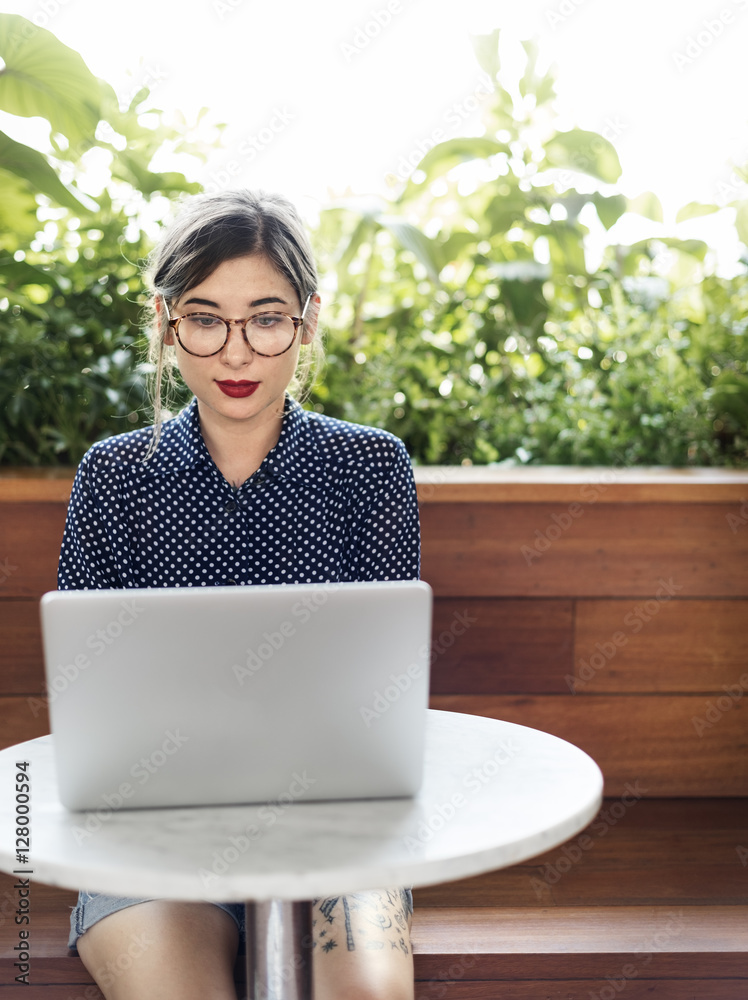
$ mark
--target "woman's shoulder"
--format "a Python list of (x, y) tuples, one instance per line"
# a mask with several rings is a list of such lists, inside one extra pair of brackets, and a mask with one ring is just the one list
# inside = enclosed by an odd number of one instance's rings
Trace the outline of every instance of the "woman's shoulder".
[(189, 433), (188, 427), (191, 415), (189, 407), (180, 414), (163, 422), (160, 433), (158, 447), (150, 458), (155, 432), (153, 425), (113, 435), (94, 443), (87, 451), (82, 460), (80, 468), (90, 475), (120, 475), (128, 473), (147, 473), (162, 461), (165, 452), (170, 451)]
[(355, 457), (361, 461), (377, 463), (384, 461), (390, 462), (407, 455), (403, 442), (395, 435), (383, 429), (355, 423), (332, 417), (312, 411), (307, 411), (306, 415), (308, 423), (316, 444), (329, 459), (337, 458), (350, 460)]

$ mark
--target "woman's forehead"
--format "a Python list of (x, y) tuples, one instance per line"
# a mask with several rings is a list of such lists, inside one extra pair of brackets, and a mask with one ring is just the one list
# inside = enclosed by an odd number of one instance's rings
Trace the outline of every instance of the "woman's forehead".
[(193, 297), (207, 298), (218, 303), (219, 299), (239, 301), (249, 304), (260, 304), (261, 300), (271, 298), (279, 302), (291, 305), (299, 302), (298, 296), (293, 286), (265, 255), (252, 254), (229, 259), (219, 264), (210, 274), (199, 283), (187, 289), (179, 301), (185, 301)]

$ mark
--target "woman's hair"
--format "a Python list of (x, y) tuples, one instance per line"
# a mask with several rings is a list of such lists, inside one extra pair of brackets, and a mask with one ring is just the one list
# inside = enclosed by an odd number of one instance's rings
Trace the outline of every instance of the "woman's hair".
[[(175, 348), (164, 343), (169, 317), (166, 310), (156, 311), (155, 302), (159, 296), (168, 308), (189, 290), (202, 282), (224, 262), (252, 254), (262, 254), (292, 286), (303, 306), (309, 296), (317, 293), (318, 277), (311, 245), (295, 207), (281, 196), (261, 191), (231, 190), (211, 195), (199, 195), (186, 201), (173, 223), (167, 228), (149, 258), (146, 274), (151, 291), (150, 306), (150, 342), (148, 358), (153, 366), (148, 388), (153, 408), (154, 433), (145, 461), (154, 454), (160, 438), (164, 410), (163, 383), (173, 388), (176, 365)], [(322, 357), (320, 338), (316, 335), (303, 353), (289, 391), (298, 396), (303, 395)]]

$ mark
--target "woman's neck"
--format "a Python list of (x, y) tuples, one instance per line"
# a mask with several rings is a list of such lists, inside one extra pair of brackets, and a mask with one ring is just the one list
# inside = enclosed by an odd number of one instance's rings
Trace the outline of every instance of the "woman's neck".
[(233, 486), (238, 488), (258, 469), (267, 455), (278, 442), (282, 428), (283, 413), (268, 412), (266, 418), (248, 428), (244, 422), (225, 420), (210, 412), (203, 413), (198, 402), (201, 433), (211, 457), (224, 478)]

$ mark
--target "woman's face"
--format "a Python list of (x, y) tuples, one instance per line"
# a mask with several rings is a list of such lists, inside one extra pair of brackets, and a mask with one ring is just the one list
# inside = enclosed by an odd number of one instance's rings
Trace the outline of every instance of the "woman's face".
[[(196, 357), (184, 350), (170, 328), (164, 342), (175, 345), (178, 365), (184, 381), (197, 398), (201, 420), (214, 426), (239, 423), (249, 430), (275, 420), (283, 410), (285, 392), (294, 375), (301, 344), (312, 341), (316, 325), (316, 301), (307, 310), (307, 316), (290, 349), (277, 357), (266, 357), (255, 354), (245, 340), (238, 324), (232, 324), (227, 343), (219, 353), (208, 357)], [(169, 309), (172, 318), (195, 312), (208, 312), (227, 319), (246, 318), (259, 311), (275, 310), (300, 318), (303, 306), (291, 284), (263, 255), (248, 255), (223, 262), (200, 284), (186, 291)]]

